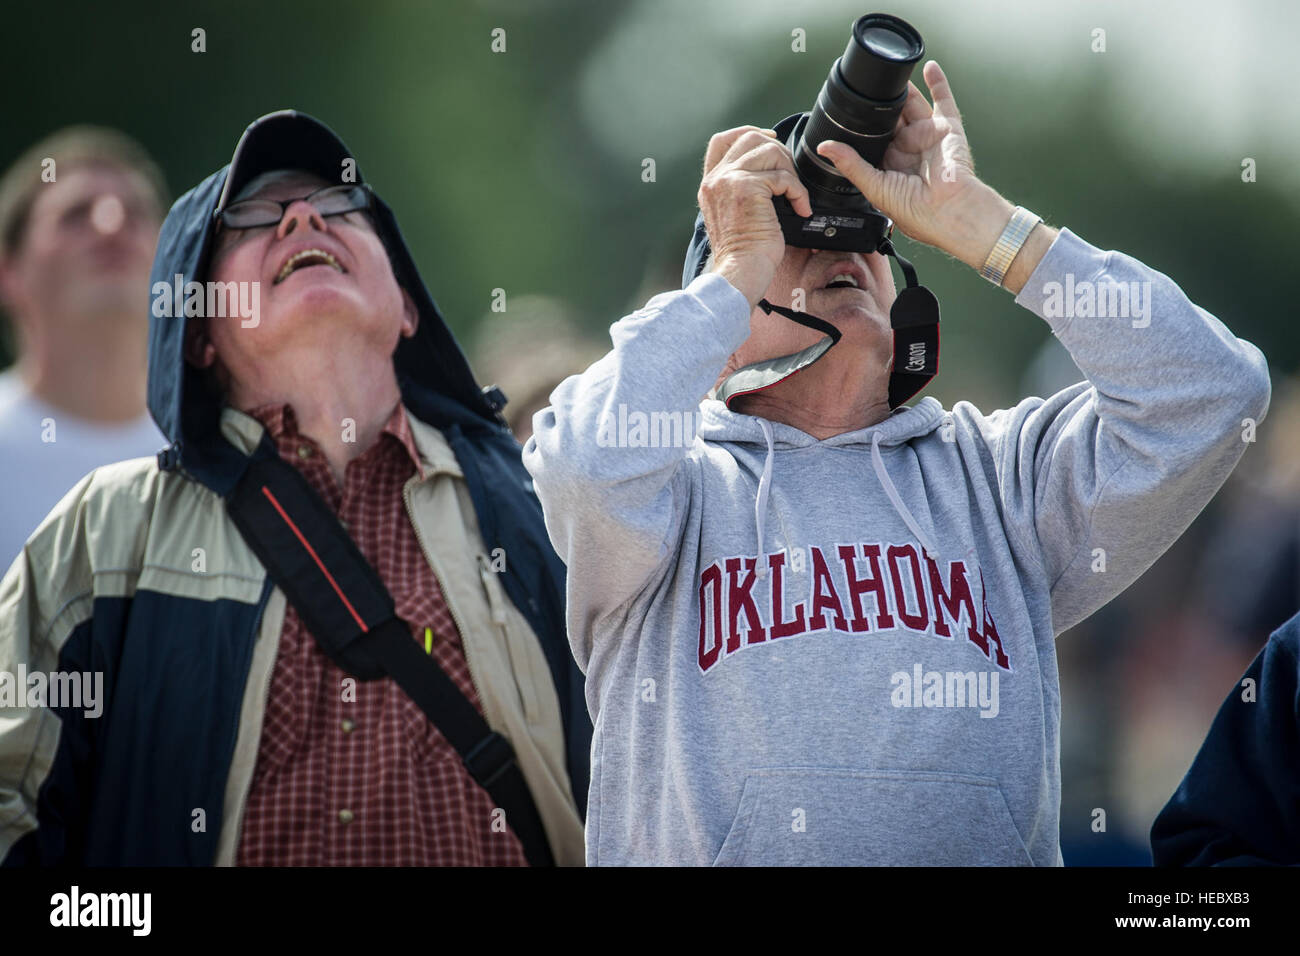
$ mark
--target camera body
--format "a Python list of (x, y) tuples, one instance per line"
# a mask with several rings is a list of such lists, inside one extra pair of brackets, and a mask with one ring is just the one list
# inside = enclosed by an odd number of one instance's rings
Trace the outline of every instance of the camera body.
[[(785, 196), (774, 197), (773, 201), (786, 244), (795, 247), (870, 253), (878, 250), (882, 241), (892, 235), (893, 221), (878, 210), (856, 189), (831, 196), (820, 190), (816, 193), (809, 187), (813, 215), (806, 218), (797, 213)], [(810, 114), (802, 113), (788, 118), (775, 126), (776, 133), (793, 153), (798, 147)], [(783, 126), (792, 130), (785, 136)]]

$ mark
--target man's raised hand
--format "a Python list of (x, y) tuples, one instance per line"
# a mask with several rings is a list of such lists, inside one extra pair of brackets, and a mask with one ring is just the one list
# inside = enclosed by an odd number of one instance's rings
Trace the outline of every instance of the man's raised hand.
[(909, 83), (909, 92), (893, 139), (878, 170), (860, 157), (854, 149), (842, 143), (825, 140), (817, 149), (909, 238), (930, 244), (979, 269), (1012, 214), (1015, 207), (976, 177), (969, 145), (948, 79), (936, 61), (931, 60), (924, 65), (923, 76), (935, 104), (931, 107), (915, 84)]
[(750, 301), (751, 309), (763, 296), (785, 254), (785, 242), (772, 200), (774, 196), (785, 195), (799, 215), (809, 216), (812, 212), (808, 191), (798, 178), (789, 149), (775, 138), (775, 132), (747, 125), (716, 134), (709, 140), (698, 198), (713, 253), (712, 271), (721, 274)]

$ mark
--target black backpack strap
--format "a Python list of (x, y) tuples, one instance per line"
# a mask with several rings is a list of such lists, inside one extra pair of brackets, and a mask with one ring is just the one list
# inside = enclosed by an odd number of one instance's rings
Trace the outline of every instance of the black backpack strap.
[(329, 508), (297, 469), (282, 460), (266, 436), (226, 504), (228, 513), (275, 583), (283, 590), (324, 653), (359, 681), (391, 676), (456, 750), (473, 779), (488, 792), (522, 845), (529, 863), (535, 867), (555, 865), (539, 814), (509, 741), (491, 727), (436, 661), (413, 639), (408, 624), (396, 616), (395, 604), (384, 583)]

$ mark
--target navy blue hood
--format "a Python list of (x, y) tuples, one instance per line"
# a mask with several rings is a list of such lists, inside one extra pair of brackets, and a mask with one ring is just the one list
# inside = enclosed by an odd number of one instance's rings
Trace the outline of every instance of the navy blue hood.
[[(287, 159), (283, 168), (313, 168), (326, 156), (334, 178), (340, 173), (333, 156), (353, 156), (326, 125), (297, 111), (281, 111), (258, 118), (243, 134), (232, 161), (177, 199), (163, 224), (151, 273), (150, 288), (160, 281), (170, 287), (178, 273), (184, 282), (205, 282), (215, 214), (225, 200), (260, 171), (277, 167), (276, 150)], [(404, 405), (423, 421), (455, 421), (467, 426), (502, 423), (499, 411), (505, 400), (496, 389), (485, 395), (475, 382), (470, 366), (419, 274), (391, 209), (375, 194), (373, 210), (376, 228), (387, 250), (397, 282), (412, 298), (420, 315), (416, 335), (401, 339), (393, 358)], [(178, 467), (225, 498), (248, 460), (222, 437), (219, 425), (222, 402), (205, 384), (203, 373), (186, 363), (183, 354), (186, 318), (156, 317), (150, 310), (148, 404), (153, 419), (172, 444), (166, 453), (168, 467)], [(233, 189), (224, 189), (234, 167)], [(357, 167), (356, 182), (365, 182)], [(304, 164), (303, 155), (314, 157)]]

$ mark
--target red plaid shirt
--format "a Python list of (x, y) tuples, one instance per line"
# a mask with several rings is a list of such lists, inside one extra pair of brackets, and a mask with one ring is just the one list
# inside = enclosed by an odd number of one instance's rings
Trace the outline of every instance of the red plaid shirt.
[[(236, 858), (237, 865), (527, 865), (521, 845), (512, 831), (492, 830), (494, 802), (470, 777), (454, 749), (391, 678), (355, 683), (355, 699), (343, 700), (344, 672), (321, 652), (292, 605), (288, 605), (271, 680), (256, 764), (242, 823)], [(405, 482), (423, 469), (403, 406), (399, 402), (374, 445), (348, 463), (341, 490), (319, 445), (299, 432), (292, 408), (286, 404), (267, 405), (248, 412), (268, 429), (282, 457), (296, 466), (340, 518), (395, 599), (397, 615), (411, 625), (415, 639), (424, 642), (426, 626), (432, 633), (434, 658), (480, 711), (459, 635), (434, 574), (419, 545), (402, 497)]]

